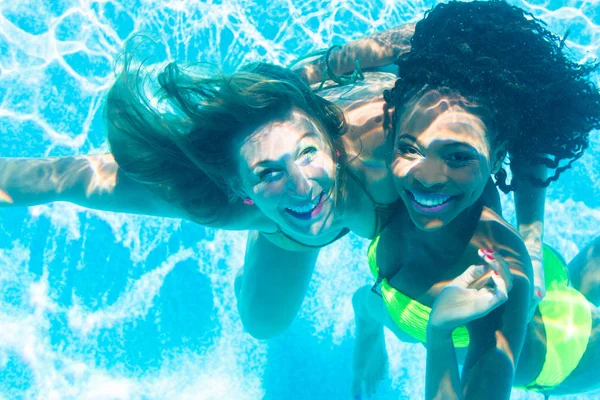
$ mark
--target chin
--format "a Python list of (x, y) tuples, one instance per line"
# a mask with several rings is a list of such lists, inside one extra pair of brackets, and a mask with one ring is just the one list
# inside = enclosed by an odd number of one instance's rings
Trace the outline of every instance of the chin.
[(299, 226), (288, 223), (280, 224), (280, 227), (291, 234), (310, 239), (316, 239), (323, 234), (317, 231), (319, 228), (313, 225), (307, 226)]
[(434, 232), (439, 230), (447, 226), (449, 222), (444, 219), (436, 218), (435, 217), (431, 218), (424, 217), (422, 214), (410, 215), (412, 221), (416, 227), (423, 231), (428, 232)]
[(419, 229), (420, 229), (426, 232), (433, 232), (438, 231), (445, 227), (447, 225), (443, 222), (438, 220), (434, 221), (431, 221), (426, 224), (417, 225)]

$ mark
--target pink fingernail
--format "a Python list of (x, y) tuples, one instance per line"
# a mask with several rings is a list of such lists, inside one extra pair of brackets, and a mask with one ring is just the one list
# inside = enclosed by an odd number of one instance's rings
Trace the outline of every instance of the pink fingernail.
[(496, 258), (488, 254), (485, 255), (485, 256), (488, 260), (492, 261), (496, 260), (494, 259)]
[(495, 270), (492, 270), (492, 271), (495, 275), (499, 276), (499, 272)]
[(535, 295), (536, 293), (536, 296), (540, 299), (542, 298), (542, 294), (540, 289), (537, 289)]

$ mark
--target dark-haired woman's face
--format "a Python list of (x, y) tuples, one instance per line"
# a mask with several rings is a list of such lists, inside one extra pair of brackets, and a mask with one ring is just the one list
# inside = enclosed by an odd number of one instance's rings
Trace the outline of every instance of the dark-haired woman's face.
[(334, 218), (335, 204), (334, 200), (336, 169), (332, 156), (332, 150), (321, 131), (309, 117), (299, 110), (293, 110), (288, 119), (269, 123), (258, 128), (242, 143), (239, 152), (239, 168), (243, 189), (261, 211), (279, 225), (286, 233), (309, 238), (328, 234)]
[[(412, 221), (422, 230), (436, 230), (448, 224), (462, 212), (474, 204), (482, 194), (493, 167), (501, 160), (491, 159), (486, 127), (480, 118), (457, 105), (438, 97), (435, 102), (420, 101), (406, 111), (398, 124), (392, 167), (396, 188), (405, 203)], [(495, 150), (493, 154), (501, 154)]]

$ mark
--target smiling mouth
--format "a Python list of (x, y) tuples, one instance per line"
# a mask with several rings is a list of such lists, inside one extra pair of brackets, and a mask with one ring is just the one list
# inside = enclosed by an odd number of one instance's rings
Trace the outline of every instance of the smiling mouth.
[(309, 203), (302, 205), (293, 207), (285, 208), (285, 211), (289, 214), (298, 219), (307, 220), (315, 217), (322, 209), (325, 196), (324, 197), (324, 192), (321, 192), (314, 200)]
[(424, 213), (437, 213), (443, 211), (458, 197), (456, 196), (440, 194), (429, 194), (417, 193), (407, 190), (407, 192), (412, 201), (413, 205), (417, 211)]

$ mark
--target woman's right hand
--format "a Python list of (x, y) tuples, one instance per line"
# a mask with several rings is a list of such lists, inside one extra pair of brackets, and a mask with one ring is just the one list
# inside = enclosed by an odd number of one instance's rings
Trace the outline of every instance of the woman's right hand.
[(508, 293), (512, 287), (512, 275), (504, 258), (490, 250), (479, 250), (479, 255), (484, 260), (485, 264), (471, 266), (444, 288), (437, 297), (432, 307), (428, 327), (432, 331), (451, 333), (454, 329), (486, 315), (508, 300)]

